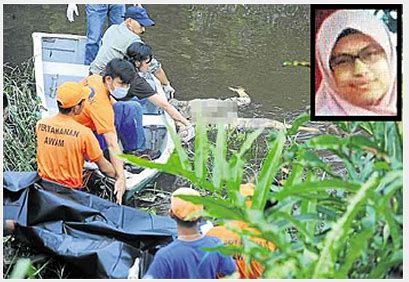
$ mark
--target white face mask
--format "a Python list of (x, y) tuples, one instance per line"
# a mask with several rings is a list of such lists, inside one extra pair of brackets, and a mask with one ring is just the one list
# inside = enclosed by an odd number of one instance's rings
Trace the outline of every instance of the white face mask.
[(120, 99), (118, 100), (125, 98), (129, 90), (129, 87), (125, 88), (126, 87), (114, 87), (114, 89), (112, 92), (110, 89), (110, 94), (116, 99)]

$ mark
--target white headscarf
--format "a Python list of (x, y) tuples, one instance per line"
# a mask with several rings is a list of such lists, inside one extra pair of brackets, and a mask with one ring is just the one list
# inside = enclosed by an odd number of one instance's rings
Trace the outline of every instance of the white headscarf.
[[(396, 101), (397, 97), (396, 80), (396, 66), (397, 62), (396, 55), (396, 50), (391, 38), (391, 34), (384, 23), (374, 15), (364, 10), (341, 10), (335, 12), (324, 21), (316, 37), (316, 57), (323, 78), (316, 94), (315, 104), (317, 116), (344, 116), (359, 115), (364, 116), (375, 115), (383, 115), (392, 116), (397, 114)], [(329, 64), (331, 53), (338, 37), (342, 31), (349, 28), (357, 30), (369, 36), (379, 44), (385, 51), (391, 74), (392, 83), (387, 93), (382, 99), (378, 105), (363, 108), (352, 104), (340, 97), (335, 90), (335, 80)]]

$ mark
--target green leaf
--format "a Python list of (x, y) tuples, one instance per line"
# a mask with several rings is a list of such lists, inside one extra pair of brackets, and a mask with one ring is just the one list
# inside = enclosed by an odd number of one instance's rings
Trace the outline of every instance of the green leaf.
[(305, 217), (310, 217), (309, 220), (304, 223), (304, 227), (309, 236), (313, 236), (315, 233), (315, 229), (316, 221), (320, 219), (318, 216), (316, 208), (316, 201), (314, 198), (313, 200), (306, 201), (308, 200), (303, 200), (301, 205), (300, 216), (295, 216), (300, 220), (301, 220)]
[(331, 176), (335, 178), (341, 178), (333, 172), (330, 166), (321, 160), (314, 152), (310, 151), (305, 151), (300, 161), (300, 164), (305, 167), (318, 168), (319, 168), (326, 172)]
[(361, 184), (354, 182), (346, 182), (341, 180), (335, 179), (327, 180), (313, 182), (304, 182), (304, 183), (286, 187), (282, 190), (273, 194), (273, 197), (278, 200), (281, 200), (289, 196), (300, 196), (305, 193), (310, 193), (314, 192), (325, 191), (329, 189), (342, 189), (348, 191), (354, 192), (358, 190)]
[(195, 129), (195, 143), (194, 166), (195, 176), (199, 179), (205, 180), (207, 172), (207, 163), (209, 150), (209, 146), (205, 124), (203, 122), (201, 118), (197, 118), (197, 123)]
[(372, 270), (368, 276), (369, 279), (380, 279), (385, 278), (386, 275), (392, 267), (400, 265), (404, 264), (403, 263), (403, 251), (402, 249), (394, 253), (393, 256), (387, 258), (383, 261), (379, 262)]
[(285, 136), (283, 132), (284, 131), (280, 131), (277, 137), (273, 142), (266, 157), (264, 161), (257, 179), (257, 182), (252, 200), (251, 208), (254, 209), (263, 210), (265, 206), (270, 189), (273, 179), (277, 172), (280, 166), (280, 162), (285, 141)]
[(335, 210), (325, 206), (319, 205), (317, 205), (316, 208), (317, 212), (324, 214), (327, 216), (327, 220), (335, 221), (337, 218), (337, 212)]
[(381, 161), (374, 163), (372, 168), (374, 169), (372, 170), (386, 170), (386, 171), (390, 170), (390, 167), (388, 163)]
[(16, 263), (11, 273), (10, 278), (11, 279), (23, 279), (30, 275), (28, 274), (33, 271), (31, 260), (27, 258), (19, 258)]
[(210, 191), (214, 190), (212, 184), (207, 181), (203, 181), (202, 179), (198, 179), (192, 171), (182, 169), (180, 161), (179, 163), (178, 155), (172, 154), (167, 163), (164, 164), (158, 163), (137, 157), (133, 155), (119, 154), (117, 157), (134, 165), (147, 168), (156, 169), (161, 172), (169, 173), (169, 174), (181, 176), (191, 181), (193, 185), (200, 186)]
[(403, 147), (401, 141), (402, 143), (402, 139), (399, 132), (398, 124), (395, 122), (385, 122), (385, 128), (384, 141), (385, 147), (384, 147), (386, 152), (389, 157), (397, 160), (402, 161), (402, 151)]
[(217, 199), (213, 198), (209, 196), (203, 196), (181, 195), (175, 195), (184, 200), (191, 202), (195, 204), (199, 204), (203, 205), (208, 213), (212, 216), (218, 218), (222, 218), (228, 220), (243, 220), (245, 219), (240, 209), (233, 206), (225, 200)]
[(392, 238), (393, 246), (395, 251), (397, 251), (402, 248), (401, 236), (403, 236), (399, 234), (401, 233), (398, 229), (397, 223), (396, 222), (394, 218), (394, 215), (390, 208), (385, 208), (383, 214), (384, 217), (386, 222), (389, 227), (390, 234)]
[(206, 252), (220, 252), (222, 255), (227, 256), (232, 256), (239, 253), (242, 253), (243, 248), (242, 246), (224, 245), (217, 245), (219, 246), (211, 247), (207, 247), (199, 248), (202, 250)]
[(380, 152), (383, 150), (382, 149), (378, 147), (375, 143), (368, 138), (368, 137), (360, 135), (353, 135), (348, 138), (348, 143), (347, 143), (349, 146), (363, 149), (368, 148), (372, 148), (376, 151), (374, 153)]
[(376, 211), (374, 207), (370, 205), (368, 205), (366, 206), (365, 215), (366, 216), (361, 219), (361, 225), (363, 229), (374, 229), (376, 226), (377, 219), (376, 215)]
[(303, 223), (287, 213), (279, 211), (278, 211), (274, 213), (274, 216), (277, 221), (278, 220), (283, 219), (292, 224), (297, 230), (299, 232), (306, 238), (306, 242), (309, 243), (313, 241), (313, 237), (304, 226), (305, 226)]
[(333, 149), (338, 150), (341, 146), (345, 145), (347, 141), (346, 140), (336, 136), (332, 135), (319, 135), (321, 136), (314, 137), (307, 141), (306, 144), (310, 147), (317, 149)]
[(172, 140), (175, 146), (175, 149), (178, 155), (180, 162), (180, 167), (185, 170), (192, 170), (187, 153), (186, 152), (182, 147), (180, 138), (175, 131), (174, 128), (171, 127), (168, 122), (165, 122), (165, 125), (169, 134), (170, 134)]
[(383, 187), (383, 195), (381, 199), (379, 201), (379, 206), (386, 206), (387, 203), (391, 198), (398, 190), (403, 188), (403, 174), (402, 170), (397, 170), (395, 171), (391, 171), (389, 172), (382, 178), (380, 187)]
[(300, 115), (293, 121), (291, 128), (287, 130), (287, 134), (289, 135), (293, 135), (297, 133), (300, 126), (302, 126), (305, 122), (310, 121), (310, 115), (306, 113), (304, 113)]
[(239, 190), (240, 185), (242, 181), (243, 171), (244, 161), (238, 156), (239, 155), (234, 153), (230, 159), (228, 165), (228, 170), (224, 173), (227, 175), (226, 180), (226, 189), (230, 199), (235, 200), (235, 192), (238, 192)]
[(223, 176), (223, 172), (225, 171), (226, 165), (226, 134), (225, 129), (223, 124), (218, 124), (217, 127), (216, 147), (214, 151), (214, 162), (212, 174), (213, 178), (212, 179), (213, 185), (216, 189), (217, 191), (221, 191)]
[[(301, 164), (298, 163), (299, 161), (302, 157), (299, 155), (298, 155), (293, 165), (290, 173), (284, 184), (284, 187), (288, 187), (293, 185), (298, 184), (302, 181), (302, 179), (304, 168)], [(305, 151), (301, 151), (302, 154)]]
[(318, 262), (316, 263), (313, 275), (314, 278), (332, 278), (335, 274), (334, 266), (337, 259), (339, 250), (345, 243), (345, 238), (349, 231), (351, 223), (353, 219), (367, 199), (368, 197), (368, 191), (375, 188), (379, 184), (379, 180), (376, 175), (374, 175), (366, 182), (365, 182), (355, 195), (349, 200), (347, 210), (341, 218), (337, 222), (333, 224), (331, 231), (326, 235), (323, 248), (320, 255)]
[(348, 272), (354, 262), (359, 256), (363, 250), (367, 248), (367, 243), (369, 238), (372, 234), (374, 230), (368, 229), (367, 229), (362, 232), (358, 234), (351, 238), (344, 261), (340, 268), (335, 274), (334, 278), (340, 279), (344, 279), (348, 278)]
[(239, 158), (243, 158), (244, 154), (249, 150), (254, 142), (260, 135), (263, 132), (264, 128), (261, 128), (253, 132), (248, 136), (247, 137), (245, 141), (242, 145), (238, 156)]
[[(333, 210), (340, 211), (344, 212), (346, 208), (346, 204), (347, 204), (346, 200), (343, 198), (331, 196), (328, 197), (322, 200), (319, 200), (319, 204), (322, 206), (326, 206), (332, 208)], [(340, 191), (339, 189), (338, 191)]]
[(372, 136), (374, 135), (373, 130), (373, 128), (371, 122), (361, 122), (360, 124), (359, 122), (359, 127), (364, 130), (370, 135)]

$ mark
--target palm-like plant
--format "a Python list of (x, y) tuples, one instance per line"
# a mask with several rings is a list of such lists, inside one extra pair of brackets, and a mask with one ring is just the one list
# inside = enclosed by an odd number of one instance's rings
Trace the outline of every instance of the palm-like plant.
[[(209, 142), (205, 124), (197, 119), (194, 160), (189, 159), (176, 134), (172, 133), (176, 150), (167, 163), (160, 164), (126, 155), (120, 157), (135, 165), (152, 168), (185, 178), (203, 192), (204, 196), (179, 196), (183, 199), (206, 206), (203, 216), (221, 221), (238, 220), (245, 222), (256, 231), (234, 230), (242, 237), (242, 247), (224, 246), (216, 248), (226, 254), (241, 253), (247, 261), (255, 258), (264, 268), (263, 278), (385, 278), (391, 269), (402, 266), (402, 138), (396, 123), (383, 123), (361, 122), (336, 124), (345, 136), (322, 135), (314, 137), (302, 144), (293, 141), (285, 143), (308, 118), (305, 114), (294, 121), (292, 129), (270, 133), (267, 152), (257, 178), (250, 208), (246, 208), (245, 199), (238, 193), (246, 160), (246, 153), (264, 129), (250, 133), (238, 151), (227, 151), (225, 125), (218, 124), (215, 146)], [(317, 150), (327, 150), (338, 156), (346, 170), (346, 175), (340, 175), (318, 157)], [(273, 252), (247, 238), (258, 237), (274, 244), (278, 249)], [(285, 168), (290, 171), (287, 177), (281, 181), (275, 181), (276, 176)], [(268, 200), (277, 203), (272, 207), (264, 209)], [(206, 168), (210, 159), (213, 165), (211, 171)]]

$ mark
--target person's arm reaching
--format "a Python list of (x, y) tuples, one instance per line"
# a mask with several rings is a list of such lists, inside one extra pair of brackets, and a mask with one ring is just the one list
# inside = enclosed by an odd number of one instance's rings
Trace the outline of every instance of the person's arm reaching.
[(171, 116), (173, 120), (181, 122), (184, 126), (184, 128), (182, 127), (179, 131), (179, 135), (182, 141), (182, 142), (186, 143), (190, 141), (195, 135), (195, 133), (193, 125), (175, 108), (164, 98), (157, 94), (155, 94), (147, 98), (150, 102), (161, 108), (165, 111)]
[(122, 161), (115, 157), (115, 154), (121, 154), (122, 152), (119, 146), (117, 136), (115, 132), (108, 132), (103, 134), (108, 149), (110, 154), (110, 160), (115, 170), (115, 177), (116, 179), (114, 193), (116, 195), (117, 203), (120, 204), (122, 203), (122, 197), (125, 191), (125, 175)]
[(162, 67), (159, 67), (154, 73), (155, 77), (160, 81), (162, 85), (166, 85), (169, 84), (169, 81), (167, 77), (165, 72)]
[(179, 121), (180, 122), (186, 126), (190, 126), (190, 122), (184, 117), (180, 113), (180, 112), (176, 109), (164, 98), (157, 94), (155, 94), (147, 98), (150, 102), (161, 108), (169, 114), (175, 121)]
[(104, 175), (114, 178), (115, 176), (115, 170), (112, 164), (103, 156), (100, 159), (94, 163), (98, 164), (97, 165), (99, 169)]
[(160, 81), (164, 91), (169, 100), (170, 99), (174, 98), (175, 89), (171, 86), (170, 82), (167, 77), (165, 72), (162, 67), (159, 67), (154, 73), (155, 77)]
[(171, 86), (170, 82), (167, 77), (165, 72), (162, 67), (161, 63), (155, 58), (153, 57), (150, 63), (149, 68), (149, 72), (155, 76), (160, 82), (166, 95), (169, 100), (173, 98), (174, 98), (175, 89)]

